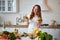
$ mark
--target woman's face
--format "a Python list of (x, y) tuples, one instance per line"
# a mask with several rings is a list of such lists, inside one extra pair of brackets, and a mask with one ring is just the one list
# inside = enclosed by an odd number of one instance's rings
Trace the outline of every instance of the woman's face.
[(34, 13), (37, 14), (39, 9), (36, 5), (33, 10)]

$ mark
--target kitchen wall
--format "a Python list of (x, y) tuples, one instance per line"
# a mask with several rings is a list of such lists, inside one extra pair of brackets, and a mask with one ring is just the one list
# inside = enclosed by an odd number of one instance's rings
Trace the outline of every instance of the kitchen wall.
[[(51, 23), (51, 20), (56, 20), (58, 24), (60, 24), (60, 0), (47, 0), (48, 6), (51, 8), (49, 9), (50, 11), (46, 11), (44, 12), (44, 11), (42, 11), (42, 19), (43, 19), (43, 22), (42, 22), (44, 24), (44, 23), (50, 24)], [(22, 15), (27, 15), (30, 14), (32, 8), (32, 4), (29, 4), (29, 5), (26, 2), (28, 1), (19, 0), (19, 6), (20, 8), (19, 8), (19, 12), (18, 13), (11, 13), (11, 14), (6, 13), (6, 14), (2, 14), (2, 13), (0, 14), (0, 23), (2, 23), (4, 19), (6, 21), (10, 20), (12, 24), (15, 25), (16, 24), (16, 17), (21, 17)], [(31, 1), (32, 3), (35, 3), (33, 1)], [(29, 0), (28, 2), (30, 2)], [(35, 1), (36, 2), (36, 1)], [(26, 4), (25, 4), (26, 3)], [(37, 4), (38, 4), (38, 3)], [(39, 4), (40, 5), (40, 4)], [(27, 6), (28, 5), (28, 6)]]

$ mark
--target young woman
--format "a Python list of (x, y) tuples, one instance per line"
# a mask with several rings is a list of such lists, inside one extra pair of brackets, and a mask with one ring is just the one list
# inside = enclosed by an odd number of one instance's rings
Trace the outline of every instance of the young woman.
[(34, 30), (38, 29), (42, 22), (41, 9), (42, 8), (38, 5), (34, 5), (34, 6), (30, 15), (28, 23), (28, 33), (33, 33)]
[(34, 30), (38, 29), (42, 22), (41, 9), (42, 8), (38, 5), (34, 5), (34, 6), (30, 15), (29, 20), (27, 20), (28, 26), (28, 33), (32, 34)]

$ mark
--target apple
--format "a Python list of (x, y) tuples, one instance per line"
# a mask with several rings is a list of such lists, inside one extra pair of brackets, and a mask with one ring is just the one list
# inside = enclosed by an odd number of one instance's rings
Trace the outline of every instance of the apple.
[(10, 34), (6, 36), (8, 36), (8, 38), (10, 38)]
[(9, 39), (10, 37), (10, 35), (6, 35), (6, 37), (4, 38)]

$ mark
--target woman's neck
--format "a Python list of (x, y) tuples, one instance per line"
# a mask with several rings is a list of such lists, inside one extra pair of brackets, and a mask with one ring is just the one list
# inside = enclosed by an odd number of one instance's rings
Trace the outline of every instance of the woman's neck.
[(34, 15), (35, 18), (37, 15)]

